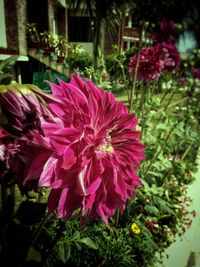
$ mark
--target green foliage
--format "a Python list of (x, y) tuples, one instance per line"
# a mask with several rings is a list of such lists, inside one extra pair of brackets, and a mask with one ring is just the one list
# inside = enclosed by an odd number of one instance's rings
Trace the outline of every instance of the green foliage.
[(6, 59), (0, 62), (0, 84), (9, 84), (11, 81), (12, 80), (11, 69), (13, 67), (17, 60), (19, 56), (11, 56)]
[(91, 66), (92, 64), (92, 56), (83, 49), (80, 45), (74, 44), (69, 46), (68, 55), (65, 62), (66, 62), (67, 67), (69, 68), (71, 72), (75, 72), (84, 73), (85, 69), (86, 68)]

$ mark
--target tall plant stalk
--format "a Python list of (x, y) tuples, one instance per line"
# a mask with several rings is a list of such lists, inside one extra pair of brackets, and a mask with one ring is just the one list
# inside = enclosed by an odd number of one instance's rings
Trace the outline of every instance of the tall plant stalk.
[(132, 87), (130, 91), (129, 106), (129, 110), (131, 113), (133, 102), (133, 98), (135, 93), (136, 87), (137, 78), (139, 65), (140, 55), (140, 51), (142, 43), (142, 31), (141, 29), (140, 36), (138, 46), (138, 51), (136, 57), (135, 69), (134, 71), (132, 83)]
[(102, 46), (104, 27), (103, 14), (104, 10), (104, 6), (100, 1), (96, 0), (96, 10), (95, 29), (93, 46), (94, 67), (95, 71), (96, 70), (100, 69), (99, 68), (102, 63)]

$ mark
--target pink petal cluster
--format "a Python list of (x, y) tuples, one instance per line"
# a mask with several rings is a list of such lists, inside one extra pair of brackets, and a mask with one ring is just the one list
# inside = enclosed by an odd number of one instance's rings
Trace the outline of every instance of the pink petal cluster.
[[(139, 55), (139, 63), (138, 67), (137, 80), (141, 81), (148, 82), (156, 80), (160, 77), (162, 69), (163, 69), (163, 63), (158, 59), (160, 59), (159, 56), (160, 56), (155, 48), (156, 47), (151, 47), (144, 49), (140, 50)], [(134, 72), (135, 70), (136, 64), (136, 60), (137, 56), (135, 55), (133, 55), (130, 59), (130, 63), (129, 68), (131, 72)]]
[(180, 64), (180, 54), (178, 50), (174, 45), (163, 42), (156, 45), (155, 48), (156, 49), (158, 54), (159, 54), (159, 59), (163, 64), (163, 69), (169, 71), (171, 71), (177, 68)]
[(135, 188), (140, 185), (140, 181), (135, 172), (135, 169), (139, 168), (139, 163), (144, 157), (142, 153), (144, 146), (140, 143), (139, 138), (140, 132), (136, 131), (137, 121), (134, 115), (129, 113), (126, 106), (122, 102), (117, 102), (112, 94), (101, 89), (96, 86), (90, 81), (84, 81), (78, 76), (74, 76), (68, 84), (60, 80), (60, 85), (51, 84), (53, 95), (62, 101), (62, 105), (58, 104), (49, 104), (57, 115), (59, 120), (53, 123), (43, 122), (43, 127), (45, 134), (49, 139), (54, 152), (49, 158), (44, 167), (39, 180), (39, 186), (45, 186), (52, 189), (49, 198), (48, 204), (50, 213), (57, 209), (57, 216), (62, 217), (66, 220), (70, 218), (72, 214), (75, 210), (79, 209), (84, 221), (87, 218), (95, 219), (100, 216), (104, 222), (108, 223), (108, 218), (112, 216), (118, 207), (122, 213), (125, 208), (126, 200), (131, 198), (135, 192)]

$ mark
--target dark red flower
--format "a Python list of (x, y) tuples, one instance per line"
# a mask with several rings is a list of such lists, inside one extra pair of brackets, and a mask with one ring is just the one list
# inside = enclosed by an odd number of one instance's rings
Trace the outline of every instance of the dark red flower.
[[(143, 49), (138, 53), (140, 53), (139, 58), (139, 64), (138, 69), (137, 80), (148, 82), (156, 80), (160, 77), (162, 69), (163, 69), (163, 63), (164, 62), (160, 61), (160, 55), (155, 48), (156, 47), (151, 47), (149, 48)], [(134, 73), (136, 65), (136, 60), (137, 56), (135, 55), (133, 55), (130, 59), (130, 63), (129, 67), (130, 71)]]
[(152, 232), (155, 232), (156, 231), (158, 227), (158, 223), (154, 220), (148, 220), (146, 223), (147, 228)]

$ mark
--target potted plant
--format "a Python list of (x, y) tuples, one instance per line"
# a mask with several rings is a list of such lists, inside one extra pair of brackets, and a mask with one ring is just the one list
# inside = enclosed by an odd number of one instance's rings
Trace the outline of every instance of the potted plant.
[(47, 31), (45, 31), (40, 33), (40, 37), (41, 47), (43, 48), (45, 56), (46, 55), (51, 55), (49, 54), (53, 51), (55, 51), (56, 42), (54, 36), (50, 33)]
[(34, 48), (38, 48), (39, 47), (40, 37), (40, 36), (37, 29), (37, 23), (28, 23), (27, 26), (27, 33), (28, 47)]
[(58, 36), (57, 44), (56, 46), (56, 50), (58, 57), (58, 63), (62, 63), (64, 62), (64, 58), (66, 57), (68, 49), (68, 43), (67, 39), (63, 36)]

